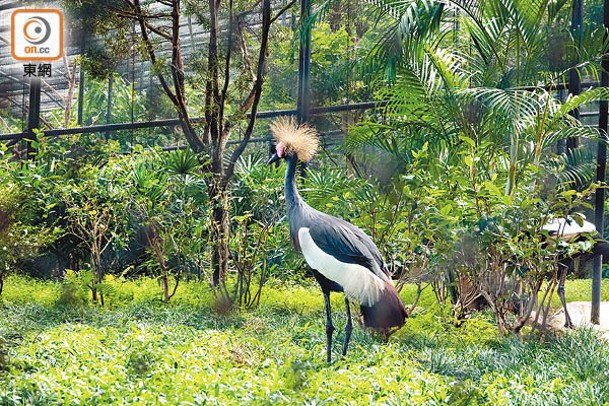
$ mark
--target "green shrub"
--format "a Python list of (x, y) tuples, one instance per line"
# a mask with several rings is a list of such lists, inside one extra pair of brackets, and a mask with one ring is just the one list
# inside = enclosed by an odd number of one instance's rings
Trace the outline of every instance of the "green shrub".
[(92, 276), (90, 272), (82, 272), (81, 275), (75, 275), (73, 271), (68, 271), (64, 279), (59, 286), (60, 286), (60, 293), (56, 303), (61, 306), (74, 307), (85, 305), (88, 301), (88, 295), (89, 285), (92, 280)]

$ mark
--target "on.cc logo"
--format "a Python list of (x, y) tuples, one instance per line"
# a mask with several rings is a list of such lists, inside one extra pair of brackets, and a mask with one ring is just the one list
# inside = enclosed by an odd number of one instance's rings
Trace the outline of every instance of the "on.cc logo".
[(13, 11), (11, 19), (11, 52), (14, 59), (18, 61), (52, 61), (60, 59), (63, 54), (63, 16), (62, 12), (56, 9), (31, 9), (24, 8)]

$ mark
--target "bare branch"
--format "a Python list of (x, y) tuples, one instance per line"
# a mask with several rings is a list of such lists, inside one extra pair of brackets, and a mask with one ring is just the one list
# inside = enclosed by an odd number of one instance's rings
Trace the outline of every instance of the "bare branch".
[(145, 23), (147, 28), (152, 32), (170, 41), (172, 40), (172, 36), (167, 33), (163, 31), (159, 28), (156, 28), (152, 25), (146, 21)]
[(296, 0), (293, 0), (285, 6), (272, 18), (271, 19), (271, 23), (273, 23), (282, 15), (293, 6), (296, 2)]
[(261, 42), (258, 61), (256, 80), (253, 87), (254, 99), (252, 103), (252, 108), (249, 123), (243, 138), (241, 142), (232, 154), (225, 174), (224, 181), (227, 182), (233, 175), (236, 162), (245, 149), (253, 131), (256, 118), (257, 109), (261, 94), (264, 77), (264, 70), (268, 45), (268, 40), (271, 22), (271, 5), (270, 0), (264, 0), (263, 5), (263, 16)]
[(2, 124), (4, 128), (5, 128), (7, 132), (12, 132), (11, 129), (5, 119), (1, 116), (0, 117), (0, 124)]
[[(244, 68), (254, 80), (256, 77), (252, 68), (252, 64), (249, 57), (248, 51), (243, 28), (245, 23), (242, 22), (240, 16), (237, 20), (238, 31), (239, 37), (239, 43), (242, 56), (243, 60)], [(244, 110), (246, 111), (249, 107)]]
[(101, 255), (107, 249), (115, 238), (115, 236), (110, 233), (110, 237), (107, 238), (107, 242), (106, 243), (101, 249), (99, 252)]
[(250, 92), (246, 98), (242, 103), (240, 106), (240, 110), (242, 113), (246, 113), (252, 106), (255, 99), (256, 93), (256, 87), (254, 86), (250, 91)]
[(204, 145), (196, 134), (191, 122), (186, 104), (185, 87), (185, 80), (183, 62), (180, 43), (180, 0), (174, 0), (172, 12), (172, 60), (171, 67), (177, 104), (177, 108), (181, 121), (181, 125), (185, 136), (191, 148), (197, 153), (203, 151)]
[[(141, 7), (140, 0), (134, 0), (135, 14), (139, 23), (141, 32), (151, 63), (155, 65), (157, 61), (156, 54), (153, 46), (148, 35), (145, 18), (143, 16)], [(164, 90), (175, 106), (178, 106), (178, 102), (176, 96), (172, 91), (162, 73), (158, 72), (157, 76)]]
[(172, 11), (172, 35), (171, 39), (172, 45), (172, 62), (171, 66), (173, 77), (175, 93), (184, 114), (187, 114), (184, 102), (184, 77), (183, 64), (180, 46), (180, 40), (179, 36), (180, 26), (180, 20), (179, 1), (176, 1)]
[[(125, 18), (137, 20), (138, 16), (135, 12), (129, 12), (124, 9), (119, 8), (115, 7), (110, 7), (110, 10), (116, 15), (120, 17)], [(160, 13), (146, 14), (142, 9), (142, 16), (147, 20), (162, 19), (171, 17), (171, 14), (167, 13)], [(127, 1), (128, 6), (133, 9), (135, 7), (131, 2)]]
[(66, 52), (64, 52), (63, 55), (62, 60), (64, 64), (66, 70), (65, 75), (68, 81), (70, 82), (74, 80), (74, 74), (70, 69), (69, 63), (67, 59)]
[(156, 52), (148, 34), (148, 30), (162, 36), (172, 42), (172, 61), (171, 68), (173, 80), (174, 90), (172, 90), (164, 75), (159, 71), (157, 75), (164, 91), (176, 108), (184, 134), (192, 149), (197, 153), (203, 149), (203, 142), (197, 137), (189, 117), (184, 98), (184, 79), (182, 59), (179, 43), (179, 27), (180, 5), (178, 0), (172, 1), (172, 35), (163, 32), (158, 29), (151, 26), (147, 21), (142, 9), (140, 0), (134, 0), (134, 13), (139, 24), (142, 37), (150, 60), (153, 66), (157, 63)]
[(225, 64), (224, 81), (224, 85), (221, 93), (220, 104), (220, 111), (219, 116), (222, 121), (224, 114), (224, 106), (227, 96), (230, 79), (230, 65), (232, 48), (233, 36), (233, 26), (234, 22), (233, 7), (233, 0), (229, 0), (229, 24), (228, 41), (226, 59)]

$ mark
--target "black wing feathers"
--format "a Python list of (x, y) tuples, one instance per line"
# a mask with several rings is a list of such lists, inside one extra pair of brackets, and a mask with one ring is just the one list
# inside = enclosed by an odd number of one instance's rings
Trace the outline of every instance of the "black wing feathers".
[(320, 213), (313, 219), (309, 227), (310, 234), (316, 245), (325, 252), (333, 256), (342, 262), (358, 264), (367, 268), (372, 272), (385, 279), (384, 275), (386, 271), (382, 257), (379, 251), (370, 238), (363, 231), (351, 224), (343, 220)]

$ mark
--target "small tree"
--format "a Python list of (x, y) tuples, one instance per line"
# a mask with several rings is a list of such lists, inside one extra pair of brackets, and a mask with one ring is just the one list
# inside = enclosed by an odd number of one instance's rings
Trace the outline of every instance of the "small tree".
[[(212, 209), (211, 216), (213, 284), (217, 285), (225, 276), (228, 270), (230, 227), (230, 199), (227, 186), (233, 176), (236, 162), (244, 151), (253, 132), (263, 85), (272, 23), (295, 4), (296, 0), (291, 0), (273, 14), (271, 0), (236, 2), (232, 0), (158, 0), (143, 4), (140, 0), (106, 1), (84, 6), (81, 1), (64, 1), (70, 9), (90, 18), (92, 8), (98, 12), (92, 24), (96, 31), (109, 39), (111, 31), (118, 33), (109, 41), (123, 53), (130, 44), (125, 39), (131, 23), (136, 22), (141, 54), (150, 62), (164, 92), (177, 112), (184, 136), (192, 150), (202, 158), (201, 164), (210, 175), (206, 179), (208, 196)], [(205, 54), (206, 64), (200, 64), (198, 58), (191, 64), (185, 62), (181, 34), (181, 26), (185, 16), (194, 17), (210, 30), (205, 43), (199, 47)], [(202, 100), (205, 120), (200, 131), (191, 119), (193, 107)], [(259, 20), (257, 45), (252, 45), (252, 38), (244, 28), (253, 15)], [(238, 131), (241, 135), (238, 146), (228, 155), (226, 148), (228, 140)], [(226, 31), (221, 26), (221, 20), (228, 22)], [(160, 55), (167, 50), (170, 55), (167, 59)]]
[(273, 249), (277, 248), (276, 241), (273, 241), (273, 236), (280, 233), (278, 220), (279, 216), (269, 219), (267, 223), (253, 219), (251, 212), (240, 216), (236, 216), (237, 228), (231, 241), (232, 260), (237, 270), (237, 278), (233, 296), (225, 288), (223, 292), (230, 303), (236, 303), (249, 308), (259, 306), (263, 287), (274, 267), (272, 263)]
[(92, 165), (81, 169), (79, 181), (64, 185), (61, 192), (61, 198), (66, 208), (66, 216), (68, 224), (68, 231), (82, 241), (89, 251), (92, 279), (90, 286), (93, 302), (104, 305), (103, 290), (98, 294), (106, 269), (104, 254), (116, 239), (125, 224), (125, 204), (127, 189), (121, 184), (120, 173), (117, 177), (112, 159), (103, 169)]
[[(530, 165), (519, 173), (518, 181), (510, 194), (506, 194), (505, 185), (510, 175), (507, 166), (498, 165), (491, 173), (483, 173), (481, 165), (492, 166), (493, 161), (484, 161), (475, 153), (469, 167), (454, 167), (451, 171), (451, 177), (460, 184), (461, 194), (454, 197), (454, 204), (458, 211), (452, 214), (460, 218), (452, 231), (453, 235), (452, 255), (448, 257), (447, 269), (456, 276), (454, 299), (458, 317), (487, 306), (494, 312), (498, 329), (502, 334), (519, 333), (535, 311), (543, 326), (548, 314), (552, 295), (557, 286), (560, 269), (559, 262), (561, 256), (576, 253), (591, 247), (590, 243), (562, 244), (542, 230), (551, 217), (571, 215), (578, 217), (577, 210), (588, 207), (587, 199), (596, 188), (594, 184), (581, 192), (570, 189), (570, 184), (553, 184), (549, 191), (545, 189), (553, 176), (564, 176), (560, 157), (549, 158), (544, 167)], [(498, 160), (508, 162), (507, 155), (498, 154)]]

